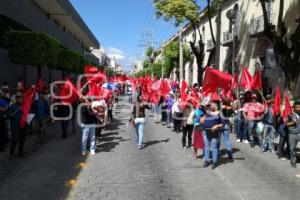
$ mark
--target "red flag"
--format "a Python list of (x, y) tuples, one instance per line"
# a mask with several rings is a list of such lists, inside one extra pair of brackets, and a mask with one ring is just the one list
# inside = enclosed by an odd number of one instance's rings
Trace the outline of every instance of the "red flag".
[(198, 104), (200, 97), (196, 90), (196, 89), (193, 88), (191, 92), (190, 99), (189, 100), (192, 105), (196, 108), (198, 105)]
[(273, 108), (273, 116), (275, 116), (280, 113), (281, 109), (281, 96), (280, 89), (277, 85), (276, 89), (274, 101)]
[(262, 71), (258, 70), (255, 75), (252, 79), (250, 88), (253, 90), (260, 89), (262, 88), (262, 83), (261, 72)]
[(95, 82), (91, 82), (89, 86), (89, 93), (88, 91), (87, 96), (89, 96), (100, 97), (101, 95), (101, 87), (98, 86)]
[(282, 116), (285, 122), (287, 121), (288, 115), (290, 115), (292, 112), (292, 105), (291, 107), (290, 103), (287, 92), (286, 91), (284, 95), (285, 101), (285, 105), (284, 109), (282, 113)]
[(189, 95), (186, 93), (181, 93), (181, 100), (180, 107), (183, 111), (185, 109), (189, 99)]
[(235, 74), (232, 79), (231, 86), (231, 90), (235, 90), (233, 89), (237, 88), (238, 84), (238, 76), (239, 75)]
[(232, 76), (230, 74), (211, 68), (207, 68), (205, 71), (205, 75), (202, 86), (207, 86), (211, 88), (217, 88), (228, 89), (230, 86), (232, 80)]
[(85, 74), (94, 74), (98, 73), (98, 68), (94, 66), (85, 66)]
[(39, 79), (38, 84), (38, 90), (39, 92), (43, 92), (44, 91), (45, 83), (43, 79)]
[(21, 127), (24, 128), (25, 128), (26, 124), (26, 120), (28, 116), (30, 110), (33, 102), (34, 102), (35, 97), (36, 93), (36, 87), (32, 87), (24, 93), (24, 101), (21, 107), (22, 115), (20, 122)]
[(171, 90), (170, 86), (167, 80), (164, 79), (160, 79), (162, 80), (159, 80), (153, 83), (151, 87), (152, 90), (155, 91), (160, 92), (162, 96), (164, 96), (165, 97)]
[(67, 79), (59, 95), (61, 98), (62, 103), (69, 104), (71, 104), (75, 102), (80, 96), (80, 95), (78, 91), (72, 83), (68, 80)]
[(181, 93), (185, 93), (187, 88), (188, 88), (188, 85), (186, 81), (184, 79), (182, 82), (181, 80), (181, 85), (180, 90), (181, 88)]
[(165, 97), (166, 97), (167, 93), (168, 95), (171, 90), (169, 83), (168, 84), (167, 80), (163, 80), (162, 82), (161, 89), (160, 87), (161, 95)]
[(160, 94), (156, 92), (152, 92), (151, 95), (151, 100), (154, 104), (158, 105), (160, 100)]
[(211, 94), (212, 93), (216, 92), (217, 88), (213, 86), (209, 85), (203, 85), (202, 90), (202, 92), (203, 96), (207, 96)]
[(240, 84), (241, 88), (242, 86), (243, 88), (248, 90), (251, 89), (252, 76), (251, 75), (247, 68), (248, 67), (243, 67), (241, 79)]
[(105, 82), (107, 78), (106, 74), (102, 72), (99, 72), (95, 74), (94, 75), (92, 78), (91, 77), (89, 81), (92, 82), (104, 83)]
[(102, 88), (101, 91), (101, 96), (106, 100), (108, 100), (112, 94), (112, 91), (104, 88)]
[(221, 99), (217, 92), (215, 92), (211, 94), (211, 100), (214, 101), (220, 101)]

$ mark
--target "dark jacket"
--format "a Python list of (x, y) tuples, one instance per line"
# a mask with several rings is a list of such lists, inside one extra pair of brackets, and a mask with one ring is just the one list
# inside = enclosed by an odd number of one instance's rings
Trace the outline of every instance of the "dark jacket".
[(142, 103), (138, 103), (138, 102), (134, 105), (133, 110), (133, 112), (132, 113), (134, 118), (145, 118), (145, 110), (146, 108), (149, 109), (151, 108), (147, 105)]
[(84, 124), (95, 124), (97, 121), (96, 115), (95, 114), (91, 108), (90, 106), (83, 106), (81, 109), (81, 122)]

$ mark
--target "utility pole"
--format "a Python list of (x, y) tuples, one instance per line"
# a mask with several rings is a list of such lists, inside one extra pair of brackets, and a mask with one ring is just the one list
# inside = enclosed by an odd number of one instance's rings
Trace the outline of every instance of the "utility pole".
[(164, 75), (164, 73), (163, 75), (164, 61), (164, 40), (162, 43), (161, 49), (162, 47), (161, 51), (162, 49), (162, 63), (161, 74), (162, 79)]
[[(142, 39), (143, 40), (139, 41), (138, 45), (139, 47), (144, 48), (144, 52), (146, 51), (148, 47), (152, 47), (154, 51), (154, 46), (156, 42), (154, 42), (154, 33), (153, 29), (146, 29), (142, 31)], [(153, 75), (152, 66), (150, 66), (151, 70), (151, 76), (153, 79)], [(152, 55), (151, 56), (152, 58)]]
[(183, 46), (182, 31), (182, 24), (180, 27), (179, 43), (180, 50), (179, 54), (180, 52), (179, 59), (179, 70), (180, 76), (179, 80), (180, 82), (183, 81)]

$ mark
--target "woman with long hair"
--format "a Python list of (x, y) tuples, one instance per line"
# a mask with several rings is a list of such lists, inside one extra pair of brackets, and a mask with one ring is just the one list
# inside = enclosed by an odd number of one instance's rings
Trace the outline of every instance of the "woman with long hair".
[(145, 121), (146, 121), (145, 117), (145, 109), (151, 109), (147, 104), (141, 101), (140, 96), (138, 96), (137, 99), (136, 103), (134, 104), (132, 113), (132, 117), (131, 119), (136, 131), (136, 144), (138, 147), (138, 149), (142, 149), (143, 147), (143, 140)]

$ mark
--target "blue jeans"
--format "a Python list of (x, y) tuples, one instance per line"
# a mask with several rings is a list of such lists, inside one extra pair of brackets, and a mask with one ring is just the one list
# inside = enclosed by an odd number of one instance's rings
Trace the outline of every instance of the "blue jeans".
[(262, 143), (262, 147), (260, 147), (264, 150), (267, 150), (269, 148), (270, 150), (274, 150), (274, 140), (275, 130), (273, 126), (271, 125), (265, 124), (264, 130)]
[(235, 126), (235, 131), (237, 139), (246, 139), (244, 140), (248, 139), (247, 136), (247, 131), (244, 130), (244, 120), (242, 118), (238, 117), (236, 117), (234, 121), (235, 125), (234, 128)]
[(172, 121), (172, 114), (171, 110), (166, 109), (168, 110), (166, 111), (167, 115), (167, 125), (170, 125)]
[(81, 146), (82, 152), (86, 152), (86, 148), (88, 137), (90, 140), (90, 151), (95, 151), (96, 147), (95, 146), (95, 127), (90, 127), (87, 125), (83, 125), (85, 124), (81, 125), (82, 131), (82, 141)]
[[(255, 129), (254, 129), (256, 126), (256, 122), (249, 120), (251, 121), (247, 121), (246, 125), (247, 123), (247, 132), (246, 136), (251, 142), (253, 139), (253, 131), (255, 131)], [(245, 137), (244, 139), (246, 139)]]
[(206, 133), (206, 131), (203, 131), (203, 136), (205, 147), (204, 151), (205, 161), (208, 162), (209, 162), (210, 158), (210, 149), (212, 146), (212, 159), (213, 163), (217, 163), (218, 159), (218, 146), (220, 138), (218, 137), (210, 137), (209, 134)]
[(229, 136), (230, 125), (228, 124), (224, 124), (224, 128), (222, 130), (221, 135), (223, 136), (223, 140), (227, 151), (230, 152), (232, 151), (232, 146)]
[(143, 141), (144, 130), (145, 120), (144, 118), (136, 118), (135, 121), (136, 128), (135, 126), (136, 134), (136, 144), (138, 145), (142, 145)]

